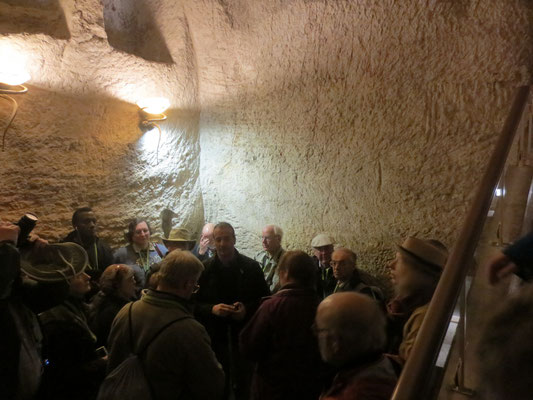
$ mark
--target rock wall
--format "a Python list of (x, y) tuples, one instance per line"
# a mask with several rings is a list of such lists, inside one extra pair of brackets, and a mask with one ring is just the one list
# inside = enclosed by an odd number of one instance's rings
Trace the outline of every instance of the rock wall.
[(211, 8), (202, 14), (187, 12), (195, 29), (194, 42), (198, 59), (201, 103), (201, 177), (206, 219), (217, 221), (225, 218), (236, 225), (240, 246), (251, 254), (260, 249), (260, 227), (271, 222), (285, 228), (287, 247), (308, 249), (311, 238), (321, 230), (332, 234), (339, 243), (355, 249), (361, 256), (361, 266), (378, 271), (390, 255), (394, 244), (408, 234), (437, 238), (452, 246), (511, 102), (516, 86), (532, 80), (532, 4), (524, 1), (440, 1), (422, 2), (400, 1), (203, 1)]
[[(27, 55), (27, 66), (32, 77), (27, 94), (17, 96), (19, 112), (7, 134), (5, 151), (0, 153), (2, 165), (2, 194), (0, 198), (1, 218), (16, 221), (24, 212), (33, 211), (41, 218), (37, 230), (42, 236), (54, 240), (71, 230), (71, 216), (74, 209), (88, 205), (93, 207), (99, 218), (101, 235), (117, 246), (123, 241), (123, 232), (129, 218), (145, 215), (154, 226), (156, 233), (160, 233), (160, 213), (165, 207), (177, 213), (174, 224), (185, 224), (199, 230), (203, 221), (202, 197), (199, 182), (199, 154), (198, 133), (200, 112), (197, 106), (198, 83), (186, 24), (178, 22), (184, 12), (180, 9), (173, 10), (174, 22), (170, 31), (164, 33), (156, 29), (146, 32), (150, 14), (143, 8), (143, 23), (133, 27), (129, 24), (128, 1), (115, 2), (115, 11), (96, 0), (84, 0), (73, 2), (48, 2), (61, 9), (65, 21), (53, 15), (37, 30), (32, 19), (19, 19), (16, 33), (11, 25), (0, 24), (0, 51), (3, 46)], [(162, 132), (159, 147), (157, 129), (145, 132), (139, 127), (140, 118), (136, 100), (153, 96), (165, 96), (172, 102), (167, 121), (161, 123)], [(41, 15), (50, 4), (34, 1), (0, 3), (0, 15), (36, 14)], [(114, 45), (134, 33), (140, 38), (144, 33), (144, 45), (125, 50)], [(0, 109), (2, 125), (11, 111), (11, 104), (0, 98)], [(54, 22), (68, 28), (68, 34), (58, 39)], [(158, 54), (166, 55), (168, 62), (154, 61)], [(165, 34), (173, 37), (167, 46)], [(108, 40), (107, 30), (112, 32), (112, 41)]]
[[(361, 255), (361, 266), (379, 272), (395, 243), (408, 234), (434, 237), (452, 245), (518, 85), (531, 81), (533, 58), (533, 4), (527, 0), (433, 1), (221, 0), (137, 0), (24, 1), (0, 0), (0, 46), (4, 42), (28, 54), (32, 77), (29, 93), (21, 97), (20, 111), (8, 133), (5, 152), (1, 152), (3, 193), (0, 197), (1, 218), (14, 219), (30, 209), (42, 216), (41, 233), (52, 238), (67, 232), (72, 208), (89, 204), (99, 212), (103, 234), (118, 245), (127, 217), (146, 214), (155, 224), (163, 207), (178, 212), (175, 222), (198, 232), (204, 219), (215, 222), (225, 220), (236, 225), (239, 249), (250, 256), (260, 249), (260, 228), (270, 222), (284, 227), (286, 247), (309, 249), (310, 238), (325, 230)], [(160, 94), (172, 100), (159, 149), (138, 127), (136, 99)], [(0, 103), (2, 122), (10, 110), (7, 102)]]

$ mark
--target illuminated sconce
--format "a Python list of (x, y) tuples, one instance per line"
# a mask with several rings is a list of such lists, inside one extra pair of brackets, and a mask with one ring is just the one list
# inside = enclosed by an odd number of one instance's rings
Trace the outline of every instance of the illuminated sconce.
[(7, 123), (2, 136), (2, 151), (5, 151), (5, 140), (7, 131), (15, 117), (18, 109), (18, 105), (15, 99), (8, 95), (25, 93), (29, 90), (23, 84), (30, 79), (30, 75), (25, 70), (24, 63), (18, 55), (10, 53), (11, 54), (3, 54), (7, 52), (3, 50), (0, 59), (9, 60), (0, 64), (0, 97), (4, 98), (13, 103), (13, 109)]
[(161, 97), (155, 97), (153, 98), (148, 98), (140, 100), (137, 103), (140, 109), (141, 120), (140, 125), (141, 129), (145, 130), (149, 130), (155, 127), (158, 129), (159, 135), (156, 151), (156, 160), (158, 160), (158, 151), (161, 138), (161, 127), (156, 123), (167, 119), (167, 117), (164, 113), (170, 105), (170, 103), (168, 99)]
[(164, 113), (168, 108), (170, 104), (168, 99), (160, 97), (155, 98), (148, 98), (138, 101), (137, 104), (139, 106), (142, 120), (141, 121), (141, 125), (146, 128), (151, 128), (154, 126), (158, 126), (156, 122), (163, 121), (167, 118)]

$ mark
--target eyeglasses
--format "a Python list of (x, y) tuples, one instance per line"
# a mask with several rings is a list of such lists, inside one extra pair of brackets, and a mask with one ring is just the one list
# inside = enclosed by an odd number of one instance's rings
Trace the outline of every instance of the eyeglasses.
[(196, 284), (192, 292), (193, 293), (197, 293), (199, 291), (200, 287), (200, 285), (198, 284)]

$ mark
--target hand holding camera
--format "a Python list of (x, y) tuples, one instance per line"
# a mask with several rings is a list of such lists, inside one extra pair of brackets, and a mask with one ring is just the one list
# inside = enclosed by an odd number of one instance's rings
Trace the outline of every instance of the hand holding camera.
[(20, 228), (16, 225), (8, 222), (2, 221), (0, 221), (0, 242), (1, 242), (5, 241), (10, 242), (16, 245), (19, 236)]

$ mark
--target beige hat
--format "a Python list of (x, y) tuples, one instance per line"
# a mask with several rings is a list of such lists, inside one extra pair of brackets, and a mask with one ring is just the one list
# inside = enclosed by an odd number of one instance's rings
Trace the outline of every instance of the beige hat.
[(163, 242), (165, 243), (170, 242), (184, 242), (188, 243), (191, 248), (196, 242), (197, 241), (191, 239), (191, 235), (189, 231), (187, 229), (183, 228), (176, 228), (171, 230), (168, 236), (168, 238), (163, 238)]
[(84, 271), (88, 264), (88, 256), (84, 248), (75, 243), (69, 242), (65, 243), (50, 244), (43, 248), (34, 250), (21, 256), (21, 270), (29, 277), (35, 280), (40, 281), (54, 282), (68, 279)]
[(398, 246), (400, 250), (414, 258), (424, 265), (429, 267), (433, 270), (440, 272), (443, 268), (445, 266), (448, 255), (444, 250), (437, 247), (430, 242), (426, 240), (419, 239), (414, 237), (408, 237), (402, 244)]
[(311, 244), (312, 247), (314, 248), (332, 245), (334, 244), (334, 241), (332, 237), (326, 234), (322, 233), (320, 233), (312, 239)]

